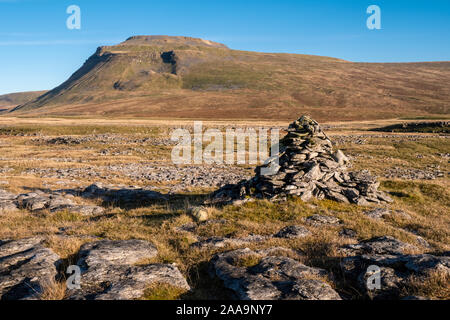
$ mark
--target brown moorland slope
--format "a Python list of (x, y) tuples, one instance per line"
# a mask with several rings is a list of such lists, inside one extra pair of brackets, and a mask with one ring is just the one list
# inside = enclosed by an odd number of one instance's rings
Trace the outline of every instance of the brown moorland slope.
[(13, 115), (40, 116), (77, 116), (173, 118), (234, 119), (294, 119), (300, 114), (308, 113), (318, 120), (354, 120), (385, 119), (399, 117), (446, 117), (450, 112), (450, 62), (398, 63), (355, 63), (327, 57), (294, 54), (264, 53), (231, 50), (224, 45), (206, 40), (184, 37), (152, 36), (135, 36), (115, 46), (101, 47), (64, 83), (34, 100), (13, 109)]
[(2, 109), (6, 110), (28, 102), (33, 100), (42, 95), (46, 93), (46, 91), (32, 91), (30, 92), (20, 92), (1, 95), (0, 96), (0, 111), (1, 113)]

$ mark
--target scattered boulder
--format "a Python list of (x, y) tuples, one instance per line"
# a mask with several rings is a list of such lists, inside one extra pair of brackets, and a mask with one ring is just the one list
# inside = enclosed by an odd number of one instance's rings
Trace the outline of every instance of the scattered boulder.
[(81, 205), (74, 203), (72, 194), (63, 195), (59, 193), (48, 193), (38, 190), (34, 192), (16, 195), (0, 190), (0, 213), (15, 211), (18, 209), (28, 210), (32, 212), (38, 212), (44, 210), (48, 210), (51, 212), (56, 212), (65, 210), (87, 216), (101, 214), (104, 212), (104, 208), (97, 206), (85, 205)]
[(439, 169), (439, 167), (433, 167), (429, 166), (423, 169), (411, 168), (398, 167), (388, 168), (385, 173), (383, 177), (390, 179), (416, 180), (435, 180), (439, 178), (443, 178), (446, 176), (445, 172)]
[(340, 224), (340, 220), (337, 218), (332, 216), (328, 216), (317, 214), (315, 214), (311, 216), (306, 218), (306, 222), (311, 225), (317, 227), (324, 225), (335, 226)]
[(282, 229), (277, 233), (273, 237), (282, 238), (292, 239), (306, 237), (312, 234), (309, 230), (302, 226), (295, 225), (289, 226), (288, 226)]
[(196, 221), (201, 222), (207, 221), (209, 217), (208, 210), (204, 207), (193, 207), (189, 209), (188, 212)]
[(15, 241), (5, 240), (0, 240), (0, 300), (34, 300), (39, 299), (46, 285), (53, 282), (57, 274), (57, 269), (60, 262), (60, 257), (51, 250), (43, 246), (43, 238), (35, 237)]
[(211, 276), (216, 277), (223, 281), (225, 287), (232, 290), (238, 299), (245, 300), (341, 300), (340, 296), (331, 286), (321, 279), (328, 276), (328, 273), (322, 269), (309, 267), (293, 259), (282, 256), (278, 256), (262, 251), (255, 251), (245, 248), (218, 254), (214, 256), (210, 263), (211, 271)]
[(191, 290), (186, 280), (175, 265), (167, 264), (158, 264), (136, 265), (138, 263), (146, 259), (152, 258), (157, 255), (157, 250), (155, 246), (147, 241), (137, 240), (127, 240), (119, 241), (104, 240), (86, 244), (81, 247), (77, 264), (80, 266), (82, 272), (81, 277), (81, 290), (71, 290), (69, 299), (120, 300), (136, 299), (142, 297), (146, 288), (153, 284), (164, 283), (187, 290)]
[(99, 206), (81, 205), (77, 205), (73, 206), (68, 206), (63, 208), (73, 213), (77, 213), (86, 216), (96, 215), (103, 214), (105, 210), (104, 208)]
[(31, 192), (33, 193), (22, 194), (17, 197), (17, 202), (19, 207), (23, 209), (26, 209), (32, 211), (36, 211), (44, 209), (49, 205), (50, 201), (50, 197), (46, 196), (41, 192)]
[(424, 247), (429, 249), (433, 247), (424, 239), (424, 238), (420, 236), (416, 236), (416, 240), (418, 244)]
[(376, 208), (372, 210), (365, 211), (364, 214), (370, 218), (374, 219), (379, 220), (391, 214), (390, 210), (386, 208)]
[(79, 256), (79, 262), (82, 261), (85, 266), (90, 268), (114, 265), (132, 265), (146, 258), (154, 258), (157, 254), (157, 250), (155, 246), (147, 241), (137, 240), (114, 241), (110, 240), (106, 240), (102, 241), (94, 242), (86, 244), (80, 249)]
[(208, 203), (232, 203), (238, 200), (243, 200), (249, 197), (258, 198), (264, 198), (272, 200), (284, 200), (289, 196), (297, 196), (305, 202), (313, 198), (322, 199), (329, 199), (340, 202), (362, 205), (389, 203), (393, 200), (384, 193), (378, 190), (379, 182), (366, 170), (358, 172), (347, 172), (349, 165), (349, 160), (341, 150), (334, 151), (332, 142), (322, 130), (317, 122), (306, 116), (302, 117), (291, 124), (288, 129), (288, 134), (279, 142), (279, 155), (269, 158), (264, 165), (255, 169), (256, 176), (249, 180), (244, 180), (234, 185), (230, 184), (223, 187), (213, 193)]
[(259, 243), (267, 240), (270, 237), (258, 235), (253, 235), (253, 234), (246, 237), (239, 238), (219, 237), (212, 237), (192, 244), (192, 248), (223, 248), (229, 246), (240, 246), (247, 245), (253, 243)]
[(342, 251), (347, 254), (351, 254), (355, 255), (360, 254), (367, 254), (390, 255), (395, 255), (404, 254), (412, 251), (416, 251), (419, 249), (414, 246), (400, 241), (392, 237), (388, 236), (384, 236), (380, 237), (377, 237), (367, 240), (362, 241), (357, 244), (351, 244), (346, 246), (342, 248)]
[(17, 195), (15, 195), (5, 190), (1, 189), (0, 190), (0, 200), (9, 201), (15, 200), (17, 197)]
[(423, 122), (406, 122), (373, 129), (373, 131), (390, 132), (416, 132), (439, 133), (450, 133), (450, 121), (425, 121)]

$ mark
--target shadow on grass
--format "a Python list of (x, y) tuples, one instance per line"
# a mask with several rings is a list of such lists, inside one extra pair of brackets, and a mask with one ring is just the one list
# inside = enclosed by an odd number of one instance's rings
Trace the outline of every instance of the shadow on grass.
[(100, 187), (94, 185), (84, 189), (66, 189), (52, 190), (44, 188), (37, 188), (23, 187), (23, 189), (32, 192), (40, 191), (49, 194), (61, 193), (62, 194), (69, 194), (74, 196), (92, 200), (100, 200), (103, 207), (117, 207), (121, 209), (129, 210), (148, 207), (155, 205), (165, 205), (174, 210), (182, 209), (191, 206), (196, 206), (200, 205), (208, 198), (208, 194), (163, 194), (156, 191), (145, 189), (130, 189), (126, 188), (116, 189)]

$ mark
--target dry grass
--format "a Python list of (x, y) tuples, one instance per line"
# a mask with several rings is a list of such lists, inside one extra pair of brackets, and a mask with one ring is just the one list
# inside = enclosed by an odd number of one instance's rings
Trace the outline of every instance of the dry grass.
[[(420, 251), (444, 252), (450, 250), (450, 216), (448, 210), (450, 206), (449, 179), (445, 177), (434, 181), (408, 181), (397, 179), (382, 179), (381, 188), (391, 193), (395, 201), (391, 208), (394, 214), (380, 221), (368, 218), (363, 213), (365, 208), (323, 200), (306, 203), (294, 198), (282, 204), (261, 200), (238, 206), (227, 206), (220, 208), (207, 208), (211, 219), (225, 219), (226, 223), (199, 224), (195, 236), (202, 237), (226, 236), (243, 237), (253, 234), (271, 235), (288, 225), (303, 225), (313, 232), (312, 236), (294, 240), (271, 239), (266, 242), (249, 245), (252, 250), (278, 246), (290, 248), (305, 255), (300, 260), (306, 264), (335, 271), (339, 254), (337, 247), (357, 241), (338, 235), (343, 227), (355, 230), (359, 240), (385, 235), (389, 235), (419, 247)], [(197, 240), (191, 233), (177, 231), (176, 227), (195, 221), (187, 214), (188, 207), (198, 205), (209, 190), (197, 190), (174, 198), (168, 203), (159, 203), (128, 210), (113, 206), (107, 207), (106, 214), (95, 219), (65, 212), (35, 214), (25, 211), (0, 215), (0, 239), (15, 239), (39, 235), (46, 236), (46, 244), (62, 257), (67, 264), (72, 263), (80, 246), (96, 237), (112, 239), (141, 239), (151, 241), (158, 247), (158, 257), (138, 263), (176, 263), (194, 289), (193, 293), (185, 294), (169, 288), (149, 289), (147, 299), (200, 298), (228, 298), (228, 293), (219, 282), (209, 280), (207, 263), (215, 253), (235, 247), (217, 249), (192, 249), (191, 244)], [(34, 189), (61, 189), (57, 182), (62, 179), (42, 178), (37, 175), (25, 175), (23, 171), (34, 168), (80, 168), (86, 166), (153, 161), (160, 163), (169, 163), (168, 155), (158, 147), (149, 145), (148, 149), (154, 155), (106, 156), (99, 160), (96, 153), (106, 146), (93, 144), (70, 146), (38, 144), (32, 142), (33, 136), (0, 135), (0, 168), (8, 166), (14, 170), (0, 173), (1, 188), (14, 192), (28, 192)], [(379, 175), (394, 164), (419, 168), (432, 164), (439, 164), (442, 171), (450, 172), (448, 159), (440, 157), (437, 153), (450, 153), (450, 144), (448, 139), (421, 133), (422, 138), (414, 141), (408, 140), (407, 135), (400, 133), (393, 135), (402, 139), (370, 137), (361, 145), (346, 143), (339, 146), (346, 153), (354, 156), (354, 168), (368, 168)], [(114, 132), (124, 137), (145, 136), (166, 137), (172, 126), (192, 124), (188, 122), (174, 122), (169, 126), (155, 120), (130, 120), (129, 126), (122, 120), (12, 119), (0, 118), (0, 129), (7, 128), (29, 133), (40, 132), (45, 135), (56, 136), (76, 131), (80, 136), (92, 133), (92, 128), (102, 124), (101, 132)], [(448, 291), (438, 292), (447, 279), (436, 276), (421, 284), (413, 282), (405, 289), (408, 294), (425, 294), (436, 298), (448, 296)], [(335, 129), (328, 132), (331, 137), (366, 134), (365, 129), (382, 124), (375, 122), (358, 123), (334, 123)], [(342, 222), (341, 226), (313, 227), (305, 223), (305, 218), (314, 214), (321, 214), (338, 217)], [(64, 292), (61, 283), (56, 282), (44, 290), (43, 299), (63, 298)], [(116, 184), (136, 184), (156, 187), (151, 182), (130, 180), (119, 177), (99, 181)], [(80, 178), (75, 181), (66, 180), (65, 187), (84, 187), (92, 183), (92, 179)], [(431, 245), (430, 249), (420, 246), (414, 233), (421, 236)], [(241, 263), (247, 267), (256, 264), (258, 260), (252, 257)], [(260, 125), (269, 123), (248, 121), (236, 123), (240, 125)], [(225, 122), (215, 121), (206, 126), (224, 126)], [(411, 218), (394, 213), (398, 210), (407, 213)], [(75, 198), (75, 201), (86, 203), (86, 199)], [(416, 152), (422, 154), (421, 158), (415, 157)], [(67, 162), (57, 161), (66, 158)]]
[(53, 280), (53, 281), (45, 283), (42, 288), (42, 292), (39, 296), (39, 300), (62, 300), (65, 298), (66, 292), (66, 284), (64, 281), (60, 282)]
[(406, 285), (403, 290), (405, 296), (420, 296), (438, 300), (450, 300), (450, 274), (445, 271), (441, 271), (437, 270), (432, 272), (425, 277), (425, 279), (422, 277), (412, 276)]

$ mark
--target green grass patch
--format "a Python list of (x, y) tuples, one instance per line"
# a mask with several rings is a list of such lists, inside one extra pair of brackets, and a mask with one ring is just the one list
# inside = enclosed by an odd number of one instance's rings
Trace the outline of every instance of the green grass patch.
[(175, 287), (165, 283), (159, 283), (157, 284), (153, 284), (152, 286), (145, 290), (144, 295), (140, 300), (176, 300), (180, 299), (183, 294), (186, 293), (186, 290)]

